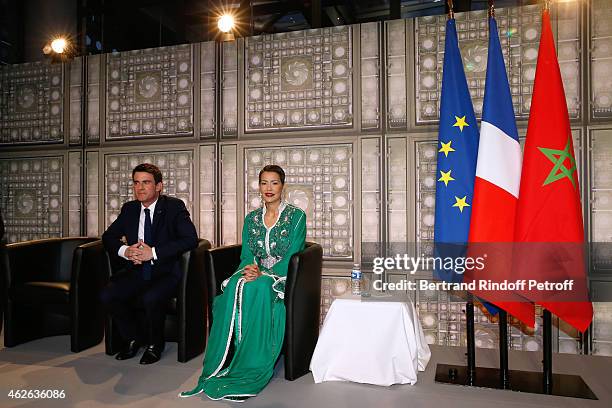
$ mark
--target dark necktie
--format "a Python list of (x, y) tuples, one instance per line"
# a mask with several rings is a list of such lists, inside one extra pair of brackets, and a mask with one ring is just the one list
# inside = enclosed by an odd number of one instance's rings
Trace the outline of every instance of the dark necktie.
[[(144, 241), (147, 245), (151, 246), (152, 242), (152, 228), (150, 214), (150, 209), (144, 209), (145, 214), (144, 231)], [(143, 263), (142, 272), (143, 270), (143, 280), (151, 280), (151, 269), (152, 271), (151, 261), (147, 261)]]

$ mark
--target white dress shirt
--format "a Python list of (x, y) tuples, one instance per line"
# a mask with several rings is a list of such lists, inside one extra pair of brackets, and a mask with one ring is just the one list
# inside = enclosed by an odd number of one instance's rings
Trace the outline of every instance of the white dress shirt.
[[(150, 215), (151, 225), (153, 225), (153, 221), (155, 208), (157, 201), (156, 199), (153, 203), (146, 207), (141, 203), (141, 208), (139, 221), (138, 234), (138, 239), (144, 241), (145, 208), (148, 208), (150, 211)], [(129, 247), (128, 245), (124, 245), (119, 248), (118, 255), (122, 257), (127, 260), (129, 260), (129, 258), (125, 256), (125, 252)], [(152, 248), (153, 259), (149, 262), (153, 263), (153, 260), (157, 260), (156, 252), (154, 246)]]

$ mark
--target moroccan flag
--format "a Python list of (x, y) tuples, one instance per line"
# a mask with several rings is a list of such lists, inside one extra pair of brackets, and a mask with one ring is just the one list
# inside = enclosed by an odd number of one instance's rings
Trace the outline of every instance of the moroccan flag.
[[(445, 52), (443, 66), (436, 180), (435, 224), (434, 229), (434, 256), (440, 258), (457, 259), (465, 256), (467, 247), (478, 145), (478, 130), (459, 49), (455, 20), (450, 18), (446, 24)], [(456, 270), (453, 262), (448, 266), (436, 265), (433, 277), (450, 282), (463, 282), (463, 270)]]
[(572, 278), (574, 285), (571, 292), (555, 293), (530, 290), (526, 295), (580, 331), (586, 330), (592, 321), (593, 312), (592, 305), (588, 300), (583, 249), (584, 235), (578, 178), (565, 96), (551, 29), (549, 12), (545, 10), (542, 17), (542, 29), (531, 108), (524, 153), (519, 196), (516, 218), (515, 237), (519, 249), (515, 254), (515, 273), (529, 279), (560, 281), (565, 277)]
[[(475, 248), (488, 255), (485, 269), (478, 272), (473, 270), (466, 272), (465, 281), (488, 279), (495, 281), (511, 278), (512, 243), (514, 236), (515, 215), (519, 189), (521, 170), (521, 151), (506, 71), (495, 18), (489, 17), (489, 42), (486, 83), (480, 134), (469, 239), (471, 256), (479, 256), (471, 250)], [(480, 298), (488, 301), (505, 310), (531, 327), (535, 324), (535, 312), (533, 304), (517, 295), (510, 293), (500, 298), (495, 292), (474, 291)], [(486, 304), (488, 310), (494, 315), (498, 310)], [(509, 301), (514, 297), (518, 300), (515, 302)]]

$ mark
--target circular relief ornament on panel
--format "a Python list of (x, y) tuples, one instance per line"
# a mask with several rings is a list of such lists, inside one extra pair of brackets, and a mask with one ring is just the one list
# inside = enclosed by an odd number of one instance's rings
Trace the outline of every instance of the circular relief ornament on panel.
[(341, 296), (348, 292), (349, 287), (349, 283), (348, 279), (333, 279), (331, 282), (331, 295), (335, 297)]
[(19, 86), (16, 93), (17, 97), (18, 110), (23, 111), (27, 111), (32, 110), (36, 108), (36, 103), (37, 99), (35, 90), (32, 86), (28, 85)]
[(136, 77), (137, 99), (152, 100), (159, 100), (161, 92), (161, 72), (140, 72), (135, 75)]
[(486, 43), (482, 41), (473, 41), (462, 45), (461, 53), (463, 60), (466, 74), (473, 73), (479, 73), (486, 72), (487, 62), (488, 48)]
[(35, 192), (27, 190), (21, 191), (17, 191), (16, 197), (17, 197), (16, 213), (15, 215), (19, 217), (29, 216), (32, 212), (34, 208), (35, 202)]
[(297, 87), (301, 86), (308, 80), (310, 72), (308, 68), (304, 62), (300, 61), (294, 61), (296, 62), (289, 63), (284, 74), (285, 81), (291, 85)]
[(277, 151), (274, 156), (276, 163), (281, 164), (285, 163), (286, 159), (286, 153), (283, 151)]

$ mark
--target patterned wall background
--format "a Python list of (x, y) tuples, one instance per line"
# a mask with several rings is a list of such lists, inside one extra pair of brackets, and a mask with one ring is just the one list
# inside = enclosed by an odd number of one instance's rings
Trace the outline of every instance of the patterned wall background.
[(63, 65), (51, 65), (47, 63), (38, 62), (18, 65), (4, 66), (0, 71), (0, 145), (5, 146), (40, 143), (60, 143), (64, 141), (63, 127), (64, 69)]
[(260, 131), (298, 129), (313, 127), (344, 127), (352, 125), (352, 30), (350, 26), (333, 27), (246, 38), (245, 46), (245, 131)]
[[(244, 214), (259, 205), (256, 180), (259, 169), (266, 163), (279, 163), (287, 171), (287, 199), (308, 212), (308, 239), (322, 243), (325, 256), (321, 313), (323, 318), (333, 300), (349, 292), (351, 263), (381, 254), (386, 244), (392, 254), (410, 242), (419, 242), (421, 253), (430, 251), (434, 227), (436, 138), (444, 37), (444, 15), (252, 37), (222, 44), (205, 43), (91, 56), (65, 64), (37, 63), (0, 67), (0, 201), (10, 242), (53, 236), (100, 235), (117, 214), (123, 202), (131, 199), (131, 169), (142, 160), (159, 164), (165, 176), (165, 192), (184, 200), (201, 235), (220, 246), (238, 242)], [(591, 9), (582, 2), (564, 3), (553, 7), (553, 25), (579, 162), (588, 234), (592, 241), (612, 243), (612, 0), (590, 0)], [(528, 118), (540, 30), (538, 6), (496, 9), (516, 115), (523, 134)], [(411, 292), (429, 342), (449, 346), (465, 344), (464, 301), (447, 293)], [(477, 116), (481, 112), (486, 66), (488, 26), (486, 12), (476, 11), (456, 15), (462, 55)], [(612, 309), (608, 303), (596, 303), (591, 353), (612, 356)], [(591, 254), (592, 268), (598, 273), (591, 283), (593, 294), (612, 293), (612, 249), (599, 244)], [(532, 332), (510, 321), (510, 345), (517, 350), (540, 350), (540, 325)], [(497, 323), (477, 309), (476, 339), (478, 347), (497, 347)], [(555, 350), (570, 353), (581, 353), (578, 334), (557, 321)], [(391, 272), (389, 280), (430, 278), (430, 271), (421, 271), (413, 277)]]
[(135, 137), (166, 137), (193, 134), (193, 66), (191, 45), (176, 46), (109, 54), (107, 58), (107, 123), (106, 130), (108, 139)]

